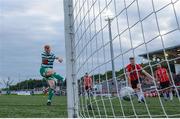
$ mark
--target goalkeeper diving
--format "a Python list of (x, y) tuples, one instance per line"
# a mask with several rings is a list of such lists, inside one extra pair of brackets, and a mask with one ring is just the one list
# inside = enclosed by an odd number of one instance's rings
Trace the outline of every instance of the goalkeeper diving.
[(50, 45), (45, 45), (44, 47), (44, 51), (41, 55), (42, 57), (42, 61), (40, 71), (41, 76), (46, 80), (49, 86), (48, 93), (48, 98), (47, 105), (50, 106), (51, 104), (52, 98), (54, 94), (55, 88), (55, 79), (59, 80), (64, 81), (64, 78), (60, 75), (56, 73), (53, 69), (53, 64), (55, 60), (56, 60), (61, 63), (62, 63), (63, 59), (55, 56), (51, 51), (51, 49)]

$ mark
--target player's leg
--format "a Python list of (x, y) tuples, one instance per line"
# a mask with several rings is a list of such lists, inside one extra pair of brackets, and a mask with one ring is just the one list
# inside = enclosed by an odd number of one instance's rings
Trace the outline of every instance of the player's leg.
[(94, 92), (93, 88), (89, 87), (89, 96), (90, 96), (94, 97), (92, 98), (95, 99), (95, 90)]
[(172, 100), (173, 100), (173, 95), (171, 87), (169, 90), (169, 99)]
[(140, 91), (140, 86), (141, 86), (138, 81), (139, 80), (132, 80), (131, 83), (132, 88), (133, 88), (138, 99), (138, 101), (139, 103), (144, 102), (144, 96), (141, 90)]
[(144, 99), (145, 101), (144, 97), (145, 99), (144, 94), (142, 90), (141, 85), (140, 83), (137, 84), (138, 92), (137, 93), (138, 97), (138, 101), (139, 103), (144, 102), (145, 102)]
[(46, 81), (47, 79), (48, 86), (49, 84), (48, 95), (48, 100), (47, 105), (51, 105), (51, 101), (54, 94), (55, 85), (55, 81), (53, 79), (52, 74), (54, 74), (54, 71), (52, 69), (41, 67), (40, 69), (40, 73), (43, 77)]
[[(64, 78), (62, 76), (57, 73), (52, 69), (47, 68), (47, 69), (42, 70), (42, 71), (40, 69), (40, 72), (45, 72), (44, 74), (42, 73), (44, 75), (49, 77), (56, 78), (58, 80), (64, 81), (63, 80)], [(44, 71), (44, 70), (45, 70), (46, 71)]]
[(58, 80), (64, 81), (64, 78), (60, 75), (57, 73), (55, 72), (51, 75)]
[(91, 94), (91, 88), (89, 86), (85, 86), (85, 97), (87, 105), (87, 109), (90, 110), (92, 110), (93, 109), (89, 99)]
[(85, 86), (84, 89), (85, 93), (84, 91), (85, 95), (85, 97), (87, 100), (89, 96), (88, 87), (89, 86)]
[(132, 80), (131, 81), (131, 86), (134, 91), (136, 96), (138, 97), (138, 96), (137, 92), (140, 90), (138, 90), (136, 81)]
[(167, 101), (168, 99), (168, 91), (166, 90), (164, 90), (163, 93), (164, 100)]
[(95, 101), (97, 94), (96, 96), (97, 88), (93, 88), (92, 91), (93, 98)]
[(49, 84), (48, 95), (48, 100), (47, 105), (51, 105), (52, 98), (54, 94), (55, 86), (55, 81), (53, 80), (47, 80), (48, 86)]
[(48, 95), (49, 87), (48, 87), (44, 89), (44, 94), (47, 96)]
[(165, 82), (160, 82), (160, 85), (164, 99), (165, 101), (168, 100), (167, 90), (166, 89), (165, 90), (166, 86)]
[(88, 97), (93, 96), (92, 88), (89, 86), (88, 87), (88, 91), (87, 89)]
[(167, 93), (168, 95), (170, 100), (173, 100), (173, 97), (172, 88), (170, 88), (170, 82), (168, 80), (166, 83), (166, 88), (169, 88), (167, 89)]

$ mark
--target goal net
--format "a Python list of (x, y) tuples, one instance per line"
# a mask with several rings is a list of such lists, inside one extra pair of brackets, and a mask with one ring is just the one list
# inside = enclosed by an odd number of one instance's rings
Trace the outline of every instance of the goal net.
[[(105, 118), (118, 117), (122, 118), (133, 117), (180, 117), (180, 87), (179, 89), (180, 83), (180, 0), (69, 0), (65, 1), (67, 4), (65, 14), (69, 15), (70, 22), (65, 21), (69, 26), (71, 38), (71, 46), (65, 48), (71, 50), (72, 64), (70, 67), (73, 68), (72, 73), (75, 78), (73, 81), (77, 81), (77, 87), (71, 87), (75, 90), (79, 92), (74, 96), (78, 97), (75, 104), (78, 106), (76, 111), (77, 111), (79, 117), (87, 117)], [(128, 86), (129, 77), (127, 73), (127, 65), (130, 64), (129, 58), (132, 57), (135, 59), (135, 63), (141, 66), (144, 73), (137, 73), (139, 81), (141, 85), (139, 87), (145, 98), (143, 102), (139, 103), (136, 94), (130, 96), (130, 100), (128, 101), (123, 99), (120, 94), (122, 88)], [(84, 79), (85, 75), (88, 75), (92, 82), (88, 82), (90, 88), (86, 88)], [(163, 84), (161, 80), (169, 79), (169, 84)], [(163, 70), (157, 71), (159, 64)]]

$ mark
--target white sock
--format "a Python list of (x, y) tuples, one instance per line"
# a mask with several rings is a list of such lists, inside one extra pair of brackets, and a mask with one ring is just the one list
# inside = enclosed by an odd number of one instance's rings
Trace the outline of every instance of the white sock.
[(96, 94), (94, 94), (93, 97), (94, 101), (96, 98)]
[(169, 93), (169, 96), (170, 100), (173, 100), (173, 95), (171, 90)]
[(163, 93), (163, 96), (166, 101), (167, 98), (167, 94), (165, 93)]
[(138, 100), (138, 101), (142, 100), (140, 98), (140, 92), (137, 92)]
[(145, 98), (144, 95), (143, 91), (141, 94), (141, 95), (143, 99)]
[(141, 99), (144, 99), (144, 95), (143, 92), (139, 91), (138, 93), (137, 91), (138, 101), (141, 101)]
[(141, 94), (140, 98), (144, 100), (144, 93), (143, 92), (139, 93)]
[(85, 92), (85, 99), (88, 99), (88, 94), (89, 93)]

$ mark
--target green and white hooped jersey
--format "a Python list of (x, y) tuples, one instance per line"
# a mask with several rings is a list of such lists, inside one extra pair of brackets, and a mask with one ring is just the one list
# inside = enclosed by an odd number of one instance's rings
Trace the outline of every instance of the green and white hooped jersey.
[(42, 62), (41, 67), (48, 68), (53, 68), (53, 64), (55, 59), (56, 59), (56, 56), (52, 53), (48, 53), (44, 52), (41, 54), (42, 60)]

